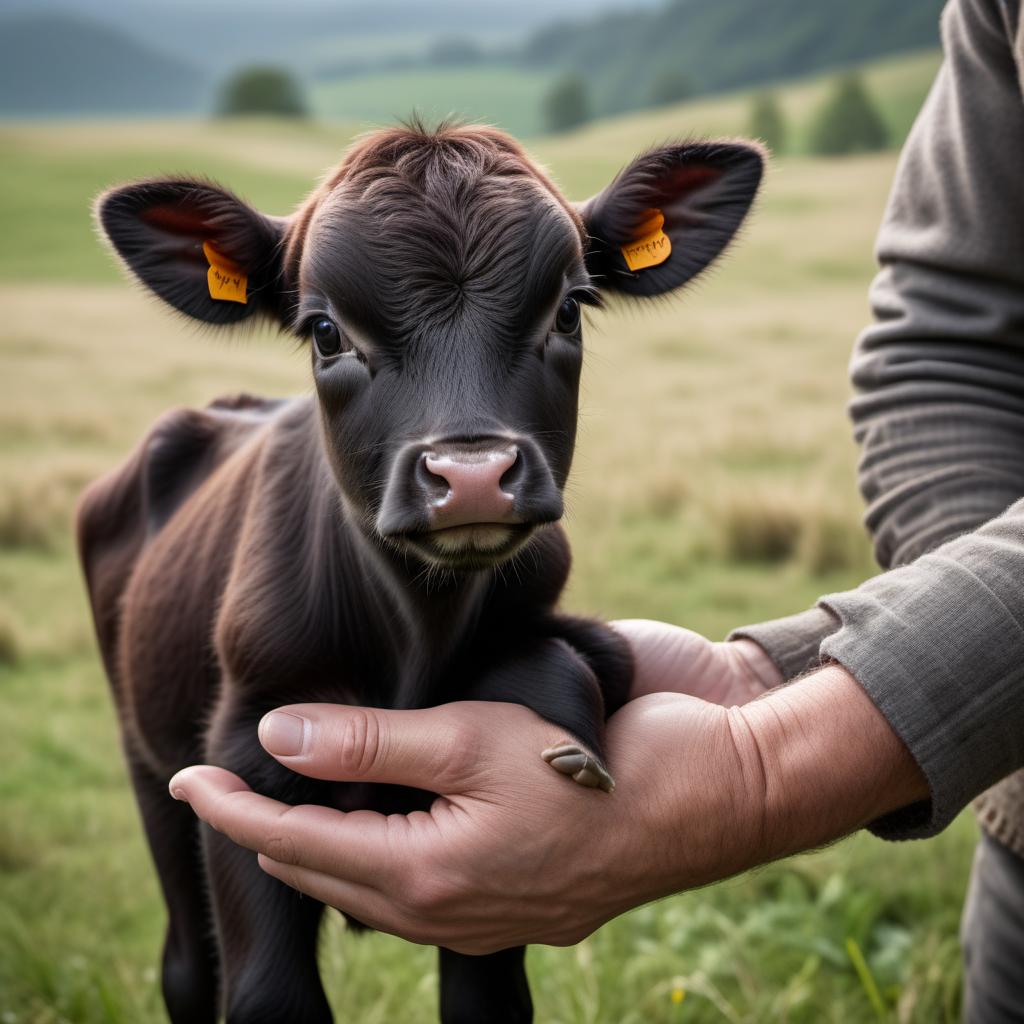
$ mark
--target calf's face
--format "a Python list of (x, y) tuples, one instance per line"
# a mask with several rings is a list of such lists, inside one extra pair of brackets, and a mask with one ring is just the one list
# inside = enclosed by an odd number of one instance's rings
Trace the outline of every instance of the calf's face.
[(184, 179), (139, 182), (108, 191), (97, 202), (98, 223), (130, 270), (175, 309), (209, 323), (227, 325), (264, 315), (308, 341), (326, 451), (346, 505), (365, 531), (421, 560), (455, 569), (478, 569), (508, 559), (539, 526), (559, 519), (574, 446), (582, 346), (582, 309), (615, 294), (644, 298), (678, 289), (708, 266), (727, 245), (752, 204), (763, 170), (760, 150), (743, 143), (680, 143), (643, 153), (591, 201), (572, 206), (511, 138), (492, 128), (444, 125), (435, 131), (406, 126), (365, 136), (290, 219), (266, 217), (216, 185)]

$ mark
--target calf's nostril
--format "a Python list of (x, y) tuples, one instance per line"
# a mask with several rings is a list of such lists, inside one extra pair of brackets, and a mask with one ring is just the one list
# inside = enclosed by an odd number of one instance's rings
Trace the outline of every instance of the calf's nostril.
[(451, 486), (449, 480), (437, 466), (437, 456), (431, 452), (424, 452), (418, 460), (416, 466), (416, 474), (417, 482), (423, 490), (431, 504), (437, 504), (443, 502), (451, 492)]
[(514, 457), (511, 465), (501, 476), (499, 482), (500, 490), (512, 496), (521, 483), (525, 472), (524, 459), (518, 446), (514, 446), (510, 450)]

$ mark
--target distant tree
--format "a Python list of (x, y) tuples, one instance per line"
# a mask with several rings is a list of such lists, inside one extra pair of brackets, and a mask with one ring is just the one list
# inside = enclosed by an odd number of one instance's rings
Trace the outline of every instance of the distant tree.
[(480, 47), (473, 39), (460, 37), (448, 37), (437, 40), (430, 48), (427, 55), (428, 63), (441, 66), (464, 66), (476, 64), (482, 60), (484, 55)]
[(572, 39), (577, 27), (571, 20), (561, 19), (541, 26), (528, 35), (520, 50), (519, 57), (527, 66), (540, 67), (548, 67), (556, 65), (564, 59), (567, 39)]
[(695, 91), (693, 81), (683, 72), (676, 70), (666, 70), (656, 75), (651, 84), (649, 91), (649, 105), (657, 107), (681, 102), (692, 97)]
[(831, 93), (817, 113), (811, 128), (810, 145), (812, 152), (822, 155), (838, 155), (884, 149), (888, 143), (888, 134), (885, 124), (858, 74), (848, 74), (836, 81)]
[(543, 102), (543, 110), (546, 125), (549, 131), (556, 132), (568, 130), (580, 126), (590, 119), (590, 104), (586, 82), (578, 74), (568, 74), (559, 79), (552, 87), (546, 95)]
[(765, 142), (774, 153), (781, 153), (785, 151), (786, 141), (786, 124), (774, 93), (762, 92), (755, 96), (751, 111), (748, 129), (750, 135)]
[(299, 85), (292, 75), (282, 69), (272, 67), (256, 66), (241, 69), (229, 78), (222, 87), (217, 112), (223, 116), (260, 114), (293, 117), (304, 117), (307, 113), (306, 103)]

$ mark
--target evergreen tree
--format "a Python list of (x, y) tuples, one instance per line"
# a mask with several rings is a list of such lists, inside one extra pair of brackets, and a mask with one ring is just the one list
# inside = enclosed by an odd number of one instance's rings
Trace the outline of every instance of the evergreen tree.
[(785, 121), (775, 95), (770, 92), (761, 92), (755, 96), (750, 116), (748, 132), (755, 138), (762, 140), (776, 155), (785, 152), (787, 134)]
[(286, 70), (270, 67), (250, 67), (239, 70), (222, 87), (218, 109), (218, 113), (224, 116), (261, 114), (291, 117), (304, 117), (307, 113), (305, 101), (298, 83)]
[(653, 80), (649, 92), (649, 102), (651, 106), (663, 106), (681, 102), (691, 97), (694, 93), (693, 82), (688, 76), (677, 70), (666, 70), (657, 75)]
[(811, 152), (822, 155), (838, 155), (884, 149), (888, 143), (888, 131), (858, 74), (849, 74), (837, 80), (831, 93), (819, 111), (812, 125), (810, 137)]
[(543, 106), (546, 126), (550, 132), (565, 131), (579, 126), (591, 119), (587, 85), (580, 75), (570, 74), (559, 79), (552, 87), (545, 97)]

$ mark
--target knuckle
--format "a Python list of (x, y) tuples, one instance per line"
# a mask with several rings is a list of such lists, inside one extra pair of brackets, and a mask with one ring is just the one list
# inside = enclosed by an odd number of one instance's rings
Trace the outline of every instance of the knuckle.
[(291, 865), (298, 863), (298, 856), (293, 838), (286, 834), (275, 834), (268, 837), (263, 844), (263, 852), (271, 859), (280, 863)]
[(480, 756), (481, 740), (480, 733), (474, 722), (464, 716), (457, 716), (445, 730), (438, 749), (443, 778), (451, 781), (464, 779), (472, 775), (480, 765)]
[(346, 775), (355, 778), (360, 778), (368, 774), (380, 759), (384, 751), (384, 731), (379, 717), (372, 710), (360, 708), (351, 708), (346, 710), (337, 751), (337, 758), (339, 766)]
[(260, 845), (260, 851), (273, 860), (287, 865), (297, 865), (301, 864), (300, 843), (296, 843), (296, 833), (301, 834), (303, 808), (299, 806), (286, 806), (278, 815), (267, 835)]

